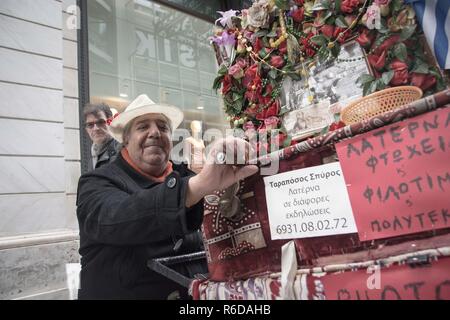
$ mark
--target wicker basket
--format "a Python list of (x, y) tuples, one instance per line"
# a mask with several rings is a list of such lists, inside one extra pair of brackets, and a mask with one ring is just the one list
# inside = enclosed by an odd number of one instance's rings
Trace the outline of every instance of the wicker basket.
[(358, 99), (350, 104), (342, 111), (341, 116), (342, 121), (347, 125), (358, 123), (376, 116), (403, 106), (421, 98), (423, 93), (420, 88), (413, 86), (400, 86), (398, 87), (390, 88), (376, 92), (365, 97)]

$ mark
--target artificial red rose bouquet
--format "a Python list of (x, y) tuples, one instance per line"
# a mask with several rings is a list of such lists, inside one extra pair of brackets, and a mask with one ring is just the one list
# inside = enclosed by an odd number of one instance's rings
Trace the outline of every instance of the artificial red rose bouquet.
[[(247, 137), (255, 134), (266, 135), (282, 147), (291, 143), (281, 120), (285, 110), (280, 104), (281, 85), (287, 76), (297, 80), (308, 75), (308, 64), (315, 59), (322, 61), (338, 57), (342, 43), (354, 38), (364, 49), (373, 73), (360, 76), (358, 83), (363, 89), (364, 95), (389, 87), (403, 85), (416, 85), (429, 94), (443, 89), (444, 84), (438, 69), (428, 64), (419, 40), (420, 31), (417, 26), (414, 10), (401, 0), (256, 0), (250, 8), (237, 11), (220, 12), (222, 16), (216, 22), (219, 28), (215, 31), (211, 41), (226, 55), (213, 85), (216, 90), (221, 87), (226, 112), (234, 127), (242, 129)], [(338, 122), (331, 125), (331, 129), (339, 128), (342, 124)], [(260, 149), (268, 149), (267, 143), (260, 143)]]

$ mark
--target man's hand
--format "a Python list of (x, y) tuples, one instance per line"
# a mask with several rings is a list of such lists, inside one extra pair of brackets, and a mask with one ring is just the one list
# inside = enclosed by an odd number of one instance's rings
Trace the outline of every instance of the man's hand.
[(189, 180), (187, 197), (186, 198), (186, 207), (190, 207), (194, 205), (205, 196), (216, 190), (222, 190), (241, 180), (258, 172), (259, 168), (255, 165), (246, 165), (252, 150), (250, 144), (244, 140), (232, 137), (219, 140), (212, 145), (205, 164), (201, 172)]

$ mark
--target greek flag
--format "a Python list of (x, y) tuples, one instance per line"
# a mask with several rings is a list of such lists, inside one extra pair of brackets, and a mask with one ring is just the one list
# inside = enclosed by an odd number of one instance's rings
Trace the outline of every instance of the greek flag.
[(421, 25), (428, 43), (434, 54), (441, 69), (450, 69), (450, 0), (405, 0), (406, 3), (412, 4), (418, 20)]

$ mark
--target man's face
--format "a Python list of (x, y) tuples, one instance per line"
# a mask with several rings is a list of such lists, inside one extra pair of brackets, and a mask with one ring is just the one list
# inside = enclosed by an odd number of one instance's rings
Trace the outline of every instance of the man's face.
[(163, 173), (168, 163), (171, 150), (173, 146), (171, 138), (171, 130), (167, 119), (163, 116), (159, 114), (146, 114), (135, 119), (131, 125), (130, 131), (127, 138), (125, 136), (125, 145), (133, 162), (142, 170), (147, 173), (153, 175), (158, 176)]
[(107, 130), (107, 120), (106, 116), (103, 111), (98, 113), (100, 114), (96, 115), (91, 114), (87, 115), (85, 124), (86, 130), (89, 136), (94, 144), (99, 145), (103, 144), (110, 136)]

